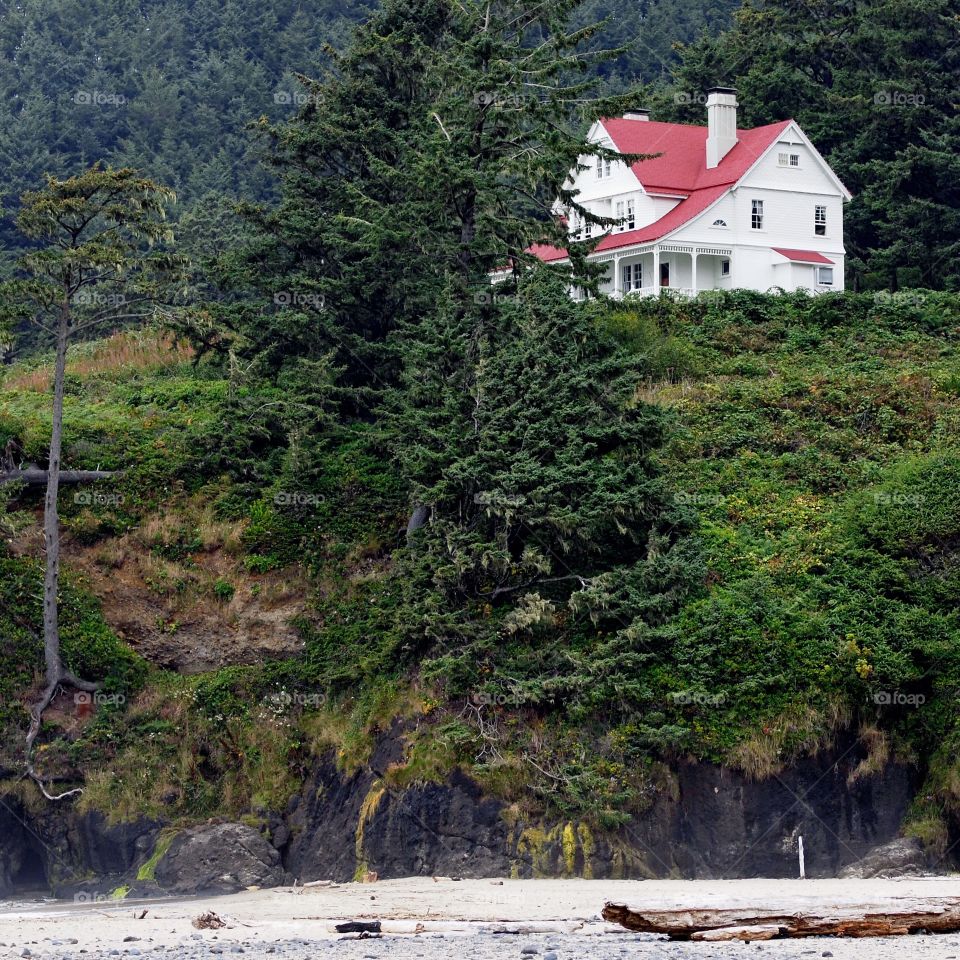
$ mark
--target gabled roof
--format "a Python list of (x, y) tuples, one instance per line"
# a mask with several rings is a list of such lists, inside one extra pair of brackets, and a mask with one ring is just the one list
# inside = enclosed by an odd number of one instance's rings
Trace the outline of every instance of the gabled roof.
[[(795, 121), (787, 120), (747, 130), (737, 129), (738, 141), (715, 168), (706, 168), (707, 126), (612, 118), (600, 122), (617, 150), (626, 154), (662, 154), (633, 164), (631, 169), (647, 193), (681, 196), (680, 202), (657, 221), (639, 229), (605, 235), (595, 249), (599, 251), (655, 241), (671, 233), (704, 211), (737, 183)], [(530, 248), (530, 252), (547, 262), (566, 258), (567, 250), (540, 243)]]
[(703, 126), (622, 119), (607, 119), (601, 123), (620, 153), (647, 154), (663, 154), (657, 157), (632, 164), (632, 170), (648, 193), (676, 193), (688, 194), (698, 190), (721, 185), (732, 185), (741, 179), (761, 156), (794, 121), (790, 120), (737, 132), (738, 141), (714, 169), (706, 168), (706, 146), (708, 128)]
[(790, 261), (833, 265), (834, 262), (818, 252), (788, 248), (772, 248), (774, 252), (786, 258)]

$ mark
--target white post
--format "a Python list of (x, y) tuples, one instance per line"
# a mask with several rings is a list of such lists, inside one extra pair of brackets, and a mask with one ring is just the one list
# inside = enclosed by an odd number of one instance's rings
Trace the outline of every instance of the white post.
[(615, 299), (620, 297), (622, 292), (621, 288), (620, 267), (620, 257), (614, 255), (613, 264), (613, 296)]
[(696, 295), (697, 291), (697, 253), (695, 250), (691, 255), (692, 266), (691, 285), (693, 294)]
[(652, 284), (656, 295), (659, 295), (660, 289), (660, 251), (659, 247), (654, 247), (653, 252), (653, 273)]
[(799, 864), (799, 869), (800, 879), (805, 879), (805, 867), (804, 854), (803, 839), (801, 835), (798, 838)]

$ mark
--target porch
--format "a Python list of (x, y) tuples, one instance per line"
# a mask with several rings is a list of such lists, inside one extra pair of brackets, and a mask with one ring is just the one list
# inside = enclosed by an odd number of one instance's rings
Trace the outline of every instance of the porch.
[(608, 264), (606, 275), (601, 278), (601, 290), (609, 296), (618, 299), (631, 295), (640, 296), (656, 296), (665, 290), (680, 296), (694, 296), (700, 291), (730, 288), (732, 284), (732, 248), (669, 244), (659, 244), (651, 246), (635, 248), (621, 253), (608, 253), (594, 259)]

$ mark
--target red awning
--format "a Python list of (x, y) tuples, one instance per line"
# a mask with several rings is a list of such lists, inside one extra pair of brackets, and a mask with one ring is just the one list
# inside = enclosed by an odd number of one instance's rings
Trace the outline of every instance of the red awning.
[(782, 248), (771, 248), (777, 253), (794, 262), (801, 262), (833, 265), (835, 262), (827, 258), (818, 252), (812, 251)]

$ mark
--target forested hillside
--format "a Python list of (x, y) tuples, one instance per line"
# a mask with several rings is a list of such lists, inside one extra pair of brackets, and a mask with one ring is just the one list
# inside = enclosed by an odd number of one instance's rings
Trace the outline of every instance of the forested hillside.
[[(63, 789), (72, 809), (171, 827), (227, 816), (272, 832), (293, 808), (353, 773), (369, 790), (348, 830), (348, 859), (365, 875), (364, 830), (382, 796), (466, 774), (512, 822), (577, 833), (582, 848), (643, 818), (688, 760), (712, 761), (759, 779), (847, 738), (847, 791), (896, 762), (920, 788), (903, 826), (943, 855), (960, 829), (960, 603), (960, 306), (952, 266), (922, 272), (924, 251), (951, 258), (957, 205), (952, 193), (922, 200), (921, 158), (945, 175), (956, 130), (939, 99), (907, 141), (862, 102), (876, 75), (836, 72), (857, 91), (848, 98), (825, 89), (809, 131), (862, 181), (865, 197), (850, 217), (859, 286), (899, 287), (815, 296), (723, 290), (685, 299), (602, 297), (591, 237), (574, 243), (552, 211), (557, 198), (594, 224), (566, 179), (579, 158), (609, 159), (609, 148), (582, 140), (591, 121), (634, 106), (659, 54), (629, 67), (601, 38), (628, 35), (627, 18), (582, 28), (601, 3), (385, 0), (325, 62), (319, 39), (345, 27), (343, 6), (176, 5), (177, 15), (102, 2), (101, 15), (64, 5), (60, 19), (28, 5), (4, 16), (13, 61), (49, 92), (30, 100), (18, 80), (13, 122), (36, 135), (4, 134), (24, 183), (49, 161), (23, 152), (43, 143), (71, 173), (24, 195), (11, 245), (26, 250), (0, 288), (0, 328), (20, 341), (28, 324), (56, 333), (56, 357), (35, 350), (4, 366), (0, 383), (0, 510), (0, 791), (34, 806)], [(741, 76), (747, 118), (806, 103), (762, 101), (772, 64), (744, 59), (761, 18), (788, 88), (818, 49), (791, 45), (791, 1), (742, 11), (732, 33), (690, 45), (678, 68), (680, 88), (656, 79), (642, 90), (660, 110), (686, 116), (715, 73)], [(169, 58), (169, 70), (145, 70), (143, 56), (98, 54), (104, 36)], [(544, 264), (529, 251), (535, 241), (569, 245), (569, 264)], [(63, 85), (44, 77), (62, 45)], [(721, 8), (705, 8), (690, 29), (723, 19)], [(98, 161), (136, 161), (153, 179)], [(75, 88), (99, 93), (82, 106), (64, 97)], [(943, 72), (925, 77), (932, 92), (948, 85)], [(893, 178), (907, 155), (921, 165)], [(293, 84), (291, 61), (311, 75)]]
[[(62, 176), (76, 173), (98, 160), (133, 165), (179, 192), (182, 209), (207, 195), (263, 199), (271, 193), (270, 178), (259, 163), (260, 153), (246, 126), (263, 114), (272, 118), (289, 115), (297, 109), (295, 73), (315, 74), (325, 60), (324, 44), (342, 45), (350, 26), (365, 15), (369, 7), (362, 2), (339, 0), (113, 0), (32, 0), (0, 4), (0, 162), (3, 168), (2, 199), (7, 212), (14, 211), (21, 192), (40, 186), (46, 173)], [(0, 234), (6, 269), (18, 244), (7, 219)]]
[[(198, 817), (282, 808), (315, 754), (334, 747), (346, 771), (366, 762), (377, 736), (401, 720), (405, 755), (387, 773), (392, 788), (441, 779), (457, 764), (531, 816), (575, 816), (609, 828), (642, 814), (658, 787), (657, 762), (693, 754), (763, 777), (849, 727), (868, 745), (869, 759), (857, 778), (893, 756), (910, 759), (927, 780), (910, 827), (941, 850), (956, 810), (956, 692), (960, 679), (956, 546), (960, 528), (960, 395), (956, 357), (960, 302), (948, 295), (846, 295), (817, 300), (745, 294), (588, 310), (589, 319), (623, 347), (648, 424), (661, 420), (669, 429), (652, 450), (649, 433), (633, 432), (607, 502), (562, 500), (581, 536), (618, 512), (630, 461), (660, 477), (639, 496), (667, 504), (670, 523), (656, 542), (663, 560), (632, 567), (619, 540), (602, 534), (593, 559), (568, 551), (553, 558), (557, 584), (499, 598), (494, 570), (479, 580), (473, 599), (450, 602), (456, 572), (439, 569), (430, 580), (404, 549), (405, 495), (377, 432), (359, 424), (310, 455), (289, 456), (277, 418), (266, 409), (276, 393), (169, 351), (169, 345), (127, 335), (81, 350), (71, 368), (68, 449), (74, 467), (127, 468), (126, 477), (94, 494), (67, 497), (65, 521), (73, 571), (64, 597), (66, 650), (76, 668), (108, 680), (96, 722), (79, 731), (55, 711), (42, 767), (51, 776), (88, 780), (83, 804), (127, 816)], [(581, 437), (563, 437), (517, 404), (532, 397), (497, 368), (489, 373), (502, 415), (484, 422), (478, 452), (504, 464), (479, 490), (480, 510), (534, 532), (548, 530), (552, 497), (572, 480), (561, 461), (524, 481), (523, 438), (536, 434), (562, 458), (580, 449)], [(6, 764), (16, 764), (21, 710), (36, 652), (26, 628), (38, 609), (30, 498), (6, 516), (6, 558), (2, 559)], [(31, 457), (44, 456), (47, 367), (14, 368), (5, 380), (0, 437), (19, 436)], [(295, 618), (300, 634), (269, 636), (273, 615)], [(568, 607), (567, 570), (590, 583)], [(576, 417), (556, 395), (558, 421)], [(530, 329), (543, 350), (550, 325)]]

